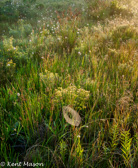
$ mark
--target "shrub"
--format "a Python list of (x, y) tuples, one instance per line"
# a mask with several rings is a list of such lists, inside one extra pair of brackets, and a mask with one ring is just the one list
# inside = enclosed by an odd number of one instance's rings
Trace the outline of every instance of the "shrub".
[(76, 109), (81, 110), (86, 108), (88, 106), (86, 105), (90, 95), (90, 92), (85, 90), (81, 88), (78, 89), (76, 86), (68, 86), (68, 87), (64, 89), (60, 87), (61, 88), (55, 89), (55, 93), (54, 100), (55, 104), (60, 103), (70, 105), (74, 107), (76, 107)]
[(44, 5), (42, 4), (37, 4), (36, 7), (37, 9), (42, 10), (44, 9)]
[(6, 58), (4, 59), (11, 59), (18, 65), (16, 66), (20, 66), (22, 64), (26, 63), (27, 59), (28, 59), (27, 54), (26, 52), (22, 50), (22, 52), (18, 46), (14, 46), (13, 43), (13, 37), (8, 38), (4, 37), (3, 44), (3, 46), (1, 50), (0, 49), (0, 54), (4, 57)]
[(18, 17), (19, 19), (19, 14), (17, 8), (16, 10), (16, 6), (15, 6), (10, 2), (12, 1), (6, 1), (5, 4), (4, 2), (0, 8), (0, 21), (7, 21), (12, 22), (17, 21)]
[(22, 38), (26, 38), (30, 35), (32, 31), (32, 27), (31, 24), (29, 24), (25, 23), (25, 21), (21, 19), (19, 19), (16, 26), (14, 25), (10, 28), (9, 33), (10, 36), (14, 36), (12, 37), (18, 39)]

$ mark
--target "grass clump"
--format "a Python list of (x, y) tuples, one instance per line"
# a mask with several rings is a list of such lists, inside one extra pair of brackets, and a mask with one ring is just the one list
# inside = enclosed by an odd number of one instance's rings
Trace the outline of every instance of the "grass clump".
[(121, 15), (123, 17), (127, 17), (125, 16), (129, 17), (133, 15), (131, 12), (121, 6), (117, 0), (106, 1), (100, 0), (93, 0), (95, 1), (89, 0), (85, 0), (88, 7), (87, 15), (88, 19), (90, 19), (96, 21), (101, 20), (103, 21), (107, 19)]

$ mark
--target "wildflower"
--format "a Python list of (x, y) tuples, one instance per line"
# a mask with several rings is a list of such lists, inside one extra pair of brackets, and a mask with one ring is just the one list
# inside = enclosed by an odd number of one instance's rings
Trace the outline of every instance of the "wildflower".
[(17, 93), (18, 98), (20, 95), (20, 93)]
[(10, 66), (10, 64), (7, 64), (7, 66)]
[(67, 37), (64, 38), (67, 39)]
[(81, 55), (81, 52), (79, 50), (78, 54)]
[(79, 34), (79, 32), (76, 33)]
[(77, 138), (80, 138), (80, 135), (77, 135)]

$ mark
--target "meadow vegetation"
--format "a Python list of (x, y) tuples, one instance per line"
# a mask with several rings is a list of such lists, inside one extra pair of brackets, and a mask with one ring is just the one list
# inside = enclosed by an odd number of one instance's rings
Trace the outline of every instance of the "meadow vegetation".
[[(138, 43), (137, 14), (138, 4), (133, 0), (73, 0), (1, 0), (0, 5), (0, 114), (0, 161), (16, 163), (25, 161), (32, 163), (44, 163), (46, 168), (105, 168), (109, 167), (114, 168), (136, 168), (138, 165), (138, 114), (137, 104), (138, 88)], [(63, 106), (68, 106), (77, 111), (81, 118), (81, 122), (79, 126), (73, 126), (67, 123), (63, 115)]]

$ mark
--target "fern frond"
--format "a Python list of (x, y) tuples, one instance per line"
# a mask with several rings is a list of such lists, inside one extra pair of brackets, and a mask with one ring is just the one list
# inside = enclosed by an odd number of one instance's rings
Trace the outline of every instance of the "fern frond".
[(114, 126), (113, 124), (113, 127), (111, 131), (111, 144), (110, 142), (111, 151), (112, 151), (117, 147), (118, 143), (119, 136), (118, 138), (119, 134), (119, 131), (118, 126), (116, 123)]
[(131, 164), (130, 161), (132, 156), (131, 151), (132, 137), (131, 139), (129, 130), (127, 131), (122, 131), (121, 134), (121, 142), (122, 148), (121, 149), (123, 153), (122, 152), (122, 157), (123, 157), (125, 165), (127, 166)]

